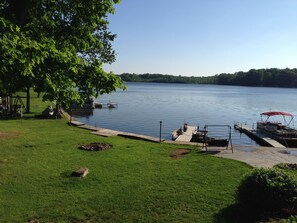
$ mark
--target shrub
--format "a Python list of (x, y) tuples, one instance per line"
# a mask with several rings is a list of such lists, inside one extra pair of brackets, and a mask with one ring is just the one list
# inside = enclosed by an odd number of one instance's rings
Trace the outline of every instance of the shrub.
[(266, 169), (262, 168), (260, 169), (255, 169), (248, 175), (244, 177), (238, 189), (237, 194), (237, 200), (240, 205), (247, 211), (251, 214), (256, 216), (263, 215), (271, 214), (278, 215), (286, 215), (295, 214), (297, 211), (297, 181), (288, 175), (284, 173), (279, 170), (273, 169)]
[(281, 163), (274, 166), (277, 168), (288, 170), (297, 170), (297, 163)]
[(287, 222), (290, 223), (297, 223), (297, 215), (295, 216), (290, 216)]

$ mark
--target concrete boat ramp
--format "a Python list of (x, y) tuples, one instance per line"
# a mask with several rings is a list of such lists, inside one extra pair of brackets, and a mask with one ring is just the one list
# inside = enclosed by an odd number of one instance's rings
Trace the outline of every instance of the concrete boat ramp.
[(278, 148), (258, 146), (234, 146), (234, 153), (230, 153), (230, 151), (226, 150), (222, 150), (218, 148), (214, 148), (210, 147), (208, 151), (215, 151), (214, 156), (231, 159), (240, 161), (248, 164), (254, 167), (266, 167), (264, 168), (272, 167), (280, 163), (297, 163), (297, 156), (290, 153), (293, 152), (297, 151), (297, 150), (292, 148)]

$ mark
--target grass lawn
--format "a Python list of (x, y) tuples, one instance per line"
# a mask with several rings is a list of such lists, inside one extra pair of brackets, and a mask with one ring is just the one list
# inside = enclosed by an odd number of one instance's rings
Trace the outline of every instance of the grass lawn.
[[(234, 194), (242, 175), (250, 171), (251, 167), (239, 162), (215, 157), (198, 151), (195, 147), (153, 143), (128, 139), (117, 137), (105, 138), (92, 135), (88, 131), (66, 125), (67, 120), (43, 120), (33, 119), (31, 115), (27, 115), (21, 120), (0, 120), (0, 222), (26, 222), (32, 220), (39, 222), (213, 222), (216, 215), (223, 209), (234, 203)], [(91, 142), (104, 142), (113, 145), (112, 149), (98, 152), (83, 151), (78, 149), (78, 145)], [(171, 159), (170, 153), (179, 148), (187, 148), (192, 149), (191, 153), (180, 159)], [(91, 171), (86, 178), (78, 178), (70, 177), (71, 172), (81, 167), (87, 167)], [(36, 98), (32, 103), (32, 109), (39, 114), (47, 104), (39, 102)]]

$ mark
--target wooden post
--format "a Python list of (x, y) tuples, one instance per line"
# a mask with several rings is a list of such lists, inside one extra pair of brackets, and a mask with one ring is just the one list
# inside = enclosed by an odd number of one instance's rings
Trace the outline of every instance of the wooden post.
[(27, 96), (26, 101), (26, 113), (30, 113), (30, 87), (27, 87), (26, 92), (26, 98)]

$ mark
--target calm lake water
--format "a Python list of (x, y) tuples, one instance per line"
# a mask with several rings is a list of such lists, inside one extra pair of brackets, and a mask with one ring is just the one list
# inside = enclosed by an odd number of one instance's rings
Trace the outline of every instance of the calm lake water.
[[(186, 122), (190, 125), (204, 127), (204, 125), (232, 125), (232, 138), (233, 144), (239, 144), (244, 145), (255, 144), (250, 139), (245, 136), (240, 134), (233, 130), (233, 125), (235, 121), (245, 123), (252, 126), (260, 119), (260, 113), (267, 111), (285, 111), (295, 115), (297, 112), (297, 105), (296, 101), (297, 89), (271, 88), (230, 86), (210, 85), (176, 84), (146, 83), (127, 83), (128, 90), (124, 91), (118, 91), (112, 94), (101, 96), (97, 101), (104, 103), (110, 101), (118, 103), (118, 108), (112, 109), (95, 109), (92, 115), (84, 117), (73, 116), (78, 120), (87, 124), (99, 127), (141, 134), (159, 137), (160, 121), (162, 121), (162, 138), (171, 139), (171, 132), (180, 127)], [(228, 132), (228, 128), (213, 128), (214, 134), (226, 139)], [(209, 128), (210, 133), (212, 128)]]

